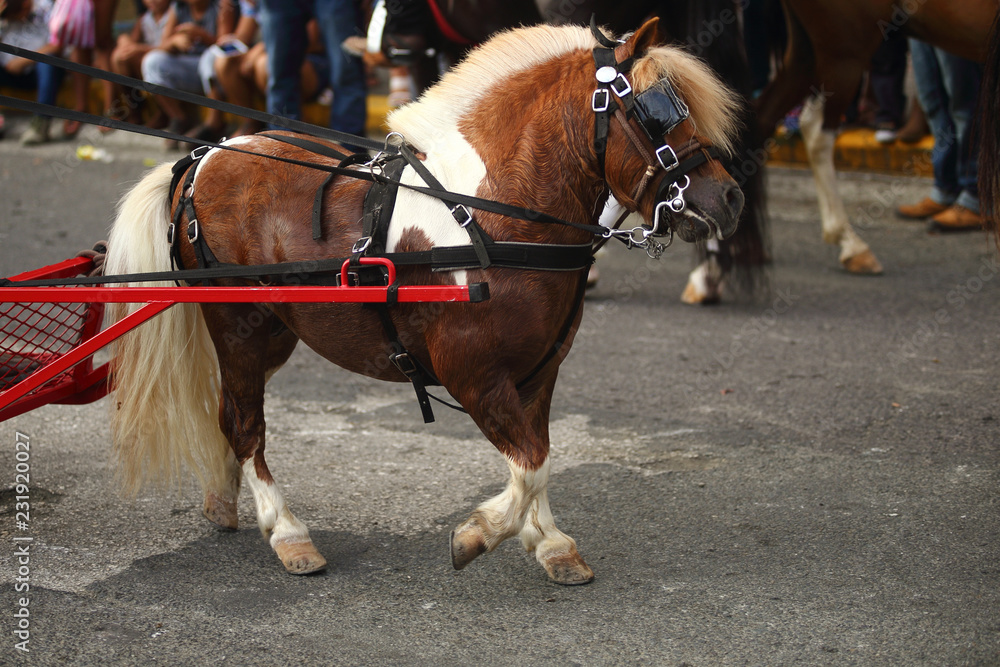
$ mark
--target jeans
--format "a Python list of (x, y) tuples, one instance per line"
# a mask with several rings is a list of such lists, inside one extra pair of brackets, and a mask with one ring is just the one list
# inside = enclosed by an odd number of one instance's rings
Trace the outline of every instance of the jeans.
[(920, 41), (910, 39), (910, 48), (918, 95), (934, 137), (932, 156), (934, 183), (931, 197), (935, 202), (945, 205), (958, 204), (978, 213), (979, 205), (977, 184), (978, 142), (973, 135), (973, 122), (982, 73), (981, 65), (954, 55)]
[(300, 73), (307, 46), (306, 23), (312, 16), (317, 19), (330, 65), (330, 85), (334, 93), (331, 107), (329, 128), (360, 136), (364, 136), (366, 116), (366, 88), (362, 60), (346, 53), (341, 46), (344, 40), (357, 32), (357, 15), (354, 0), (263, 0), (260, 13), (263, 37), (269, 60), (269, 77), (267, 95), (267, 113), (301, 120), (301, 84)]
[(154, 49), (148, 53), (142, 61), (141, 67), (143, 79), (147, 82), (187, 92), (201, 94), (203, 93), (202, 81), (199, 75), (199, 62), (202, 56), (191, 54), (171, 54), (161, 49)]
[(41, 104), (56, 106), (59, 88), (65, 75), (64, 69), (41, 63), (37, 63), (27, 73), (15, 75), (0, 66), (0, 86), (28, 90), (37, 89), (36, 101)]

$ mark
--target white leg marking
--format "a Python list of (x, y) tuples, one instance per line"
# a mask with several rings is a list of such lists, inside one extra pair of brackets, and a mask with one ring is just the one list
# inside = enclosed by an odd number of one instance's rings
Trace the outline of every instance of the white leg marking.
[(544, 494), (549, 474), (549, 464), (548, 459), (538, 470), (530, 471), (508, 460), (511, 476), (507, 487), (502, 493), (480, 505), (475, 512), (484, 522), (486, 547), (489, 552), (504, 540), (521, 532), (539, 494)]
[(834, 148), (836, 132), (822, 129), (824, 103), (821, 97), (812, 97), (805, 103), (800, 119), (800, 125), (817, 188), (822, 224), (823, 240), (828, 243), (841, 245), (841, 261), (859, 254), (869, 249), (868, 245), (860, 239), (851, 227), (845, 207), (837, 189), (834, 162)]
[(258, 524), (263, 535), (270, 538), (270, 543), (273, 548), (278, 543), (287, 543), (310, 542), (308, 530), (305, 525), (295, 518), (287, 507), (281, 493), (273, 483), (268, 484), (258, 478), (252, 457), (243, 464), (243, 476), (252, 491), (256, 505)]

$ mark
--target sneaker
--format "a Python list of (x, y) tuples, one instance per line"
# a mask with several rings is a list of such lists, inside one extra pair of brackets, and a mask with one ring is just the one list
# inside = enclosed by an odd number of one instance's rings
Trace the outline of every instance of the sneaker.
[(940, 204), (928, 197), (926, 197), (916, 204), (899, 206), (896, 210), (897, 217), (914, 220), (922, 220), (940, 214), (949, 208), (949, 205)]
[(897, 137), (897, 131), (892, 123), (881, 123), (876, 126), (876, 129), (874, 135), (875, 140), (880, 144), (886, 145), (894, 143)]
[(928, 234), (973, 231), (983, 230), (984, 219), (980, 214), (960, 205), (955, 204), (944, 211), (932, 217), (932, 221), (928, 228)]
[(22, 146), (31, 146), (45, 143), (50, 140), (50, 129), (51, 119), (46, 117), (38, 116), (34, 116), (31, 120), (29, 127), (21, 137), (20, 142)]

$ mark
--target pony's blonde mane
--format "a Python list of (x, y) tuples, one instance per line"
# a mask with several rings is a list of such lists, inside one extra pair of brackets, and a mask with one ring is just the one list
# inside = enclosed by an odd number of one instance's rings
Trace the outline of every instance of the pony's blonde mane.
[(701, 60), (678, 47), (670, 46), (659, 46), (649, 49), (645, 55), (634, 63), (630, 79), (636, 91), (643, 91), (665, 77), (688, 107), (697, 132), (705, 137), (709, 143), (728, 153), (733, 153), (733, 142), (738, 129), (737, 113), (741, 103), (737, 94), (722, 83), (710, 68)]
[[(419, 150), (428, 151), (449, 131), (456, 131), (458, 122), (485, 97), (493, 86), (525, 70), (571, 52), (593, 49), (597, 42), (589, 28), (571, 25), (558, 26), (538, 25), (500, 32), (474, 51), (416, 101), (393, 112), (387, 120), (390, 130), (400, 133)], [(737, 128), (735, 113), (739, 105), (737, 96), (724, 85), (702, 61), (677, 47), (660, 46), (652, 48), (634, 63), (630, 77), (635, 91), (640, 92), (666, 77), (688, 106), (699, 133), (722, 150), (730, 152)]]
[(476, 106), (492, 87), (518, 73), (555, 58), (580, 49), (592, 49), (597, 43), (588, 30), (575, 26), (539, 25), (500, 32), (471, 53), (416, 101), (393, 112), (387, 120), (390, 130), (402, 133), (417, 149), (425, 151), (432, 147), (446, 127), (456, 127), (459, 120)]

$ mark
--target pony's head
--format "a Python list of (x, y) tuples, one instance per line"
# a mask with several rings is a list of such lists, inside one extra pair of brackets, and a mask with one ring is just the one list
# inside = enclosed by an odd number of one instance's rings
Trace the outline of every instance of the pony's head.
[(599, 45), (594, 52), (597, 85), (592, 102), (595, 119), (595, 152), (612, 195), (627, 209), (641, 214), (656, 235), (675, 231), (684, 241), (727, 237), (735, 231), (744, 201), (743, 194), (720, 160), (732, 154), (739, 100), (702, 61), (674, 46), (657, 46), (656, 18), (651, 20), (622, 42), (614, 42), (594, 28)]
[(600, 214), (599, 203), (609, 190), (629, 210), (639, 212), (649, 222), (651, 235), (674, 232), (686, 240), (728, 236), (734, 231), (744, 197), (718, 159), (732, 150), (737, 98), (700, 60), (674, 47), (657, 46), (656, 20), (651, 20), (624, 41), (613, 41), (595, 28), (539, 25), (502, 32), (474, 50), (417, 101), (392, 112), (389, 128), (402, 134), (416, 150), (427, 155), (427, 165), (448, 187), (522, 203), (570, 219)]

